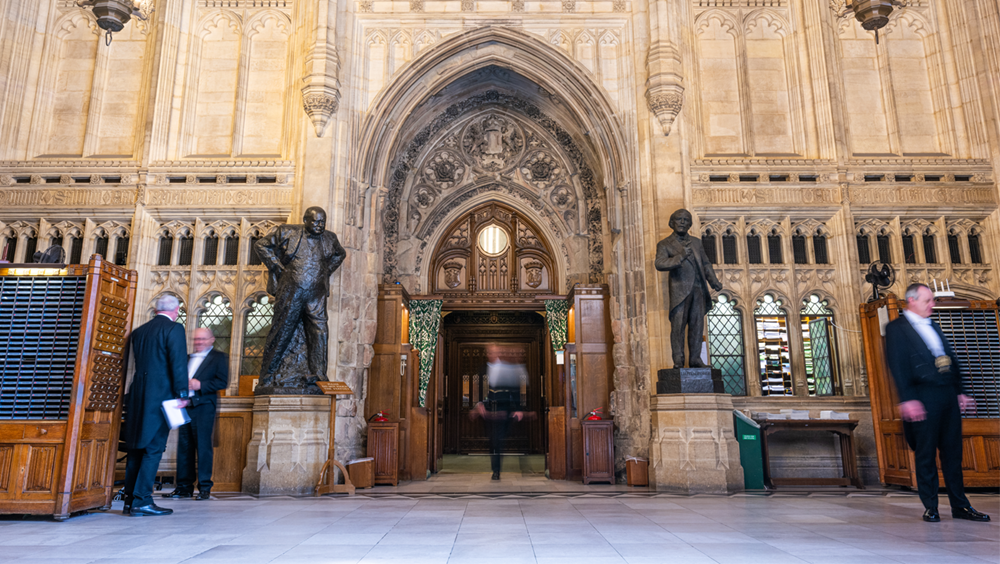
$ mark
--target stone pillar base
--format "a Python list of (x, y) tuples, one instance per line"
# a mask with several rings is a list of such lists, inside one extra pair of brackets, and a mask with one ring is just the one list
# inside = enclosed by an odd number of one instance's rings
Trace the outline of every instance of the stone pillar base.
[(651, 401), (652, 439), (650, 478), (657, 490), (674, 491), (681, 493), (726, 493), (744, 490), (744, 481), (738, 444), (733, 431), (733, 407), (731, 396), (727, 394), (675, 394), (654, 396)]
[(243, 471), (242, 492), (264, 496), (275, 495), (307, 495), (313, 492), (328, 454), (330, 396), (282, 396), (258, 396), (254, 398), (251, 439), (247, 448), (247, 463)]

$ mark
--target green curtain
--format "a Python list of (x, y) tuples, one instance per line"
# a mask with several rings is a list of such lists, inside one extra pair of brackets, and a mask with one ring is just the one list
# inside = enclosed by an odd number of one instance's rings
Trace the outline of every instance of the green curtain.
[(432, 374), (441, 318), (443, 300), (409, 300), (409, 307), (410, 314), (409, 323), (409, 330), (410, 344), (420, 351), (419, 384), (419, 405), (423, 408), (426, 404), (426, 398), (428, 386)]
[(546, 318), (554, 351), (558, 351), (563, 349), (568, 337), (568, 312), (569, 306), (566, 300), (562, 299), (555, 300), (545, 300)]

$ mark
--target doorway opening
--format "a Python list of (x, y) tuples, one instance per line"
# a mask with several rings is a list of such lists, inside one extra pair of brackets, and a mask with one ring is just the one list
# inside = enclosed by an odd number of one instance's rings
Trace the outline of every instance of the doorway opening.
[(504, 471), (544, 475), (547, 440), (546, 414), (547, 410), (546, 391), (551, 382), (545, 354), (546, 330), (543, 316), (534, 311), (456, 311), (445, 314), (441, 328), (441, 370), (438, 391), (437, 451), (438, 471), (449, 473), (490, 473), (490, 430), (483, 418), (474, 416), (475, 407), (487, 398), (490, 388), (487, 372), (487, 345), (499, 345), (502, 362), (524, 365), (525, 370), (520, 377), (519, 394), (513, 400), (516, 408), (524, 413), (523, 420), (512, 422), (502, 444)]

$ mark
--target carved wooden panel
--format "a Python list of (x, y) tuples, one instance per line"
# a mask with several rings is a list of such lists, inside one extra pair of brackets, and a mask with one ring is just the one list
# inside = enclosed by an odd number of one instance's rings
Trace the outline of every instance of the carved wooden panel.
[(374, 476), (375, 484), (390, 484), (394, 486), (398, 484), (398, 424), (391, 422), (370, 422), (368, 428), (368, 440), (367, 455), (374, 458)]
[(614, 468), (613, 421), (609, 420), (602, 421), (582, 421), (584, 458), (583, 471), (583, 483), (588, 484), (594, 481), (607, 481), (611, 483), (615, 482)]
[(55, 467), (57, 460), (57, 446), (44, 446), (28, 445), (26, 449), (27, 462), (23, 488), (24, 492), (38, 493), (43, 492), (47, 493), (53, 491), (55, 472)]
[(14, 452), (15, 447), (12, 445), (0, 445), (0, 493), (8, 493), (10, 490), (10, 478), (13, 472)]

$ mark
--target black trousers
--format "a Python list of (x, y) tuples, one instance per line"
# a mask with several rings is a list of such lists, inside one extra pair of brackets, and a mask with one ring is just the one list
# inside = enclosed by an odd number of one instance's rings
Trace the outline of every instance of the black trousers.
[(488, 421), (489, 438), (489, 444), (491, 459), (491, 465), (493, 473), (500, 473), (502, 465), (502, 454), (505, 440), (508, 434), (511, 422), (508, 412), (502, 412), (498, 411), (490, 414), (491, 415), (497, 417)]
[[(198, 489), (201, 493), (210, 491), (213, 485), (212, 479), (213, 465), (213, 433), (216, 414), (216, 407), (213, 403), (206, 401), (195, 406), (187, 408), (187, 412), (191, 418), (191, 422), (180, 427), (178, 435), (177, 470), (177, 490), (192, 492), (197, 477)], [(197, 476), (195, 472), (196, 464), (197, 458)]]
[[(688, 358), (691, 366), (697, 366), (701, 364), (701, 355), (706, 311), (705, 304), (705, 294), (699, 279), (694, 285), (691, 292), (680, 304), (672, 305), (669, 316), (671, 325), (671, 341), (672, 357), (674, 368), (681, 368), (685, 366), (685, 339), (688, 346)], [(688, 330), (685, 338), (685, 328)]]
[(923, 421), (912, 423), (915, 457), (915, 466), (919, 496), (925, 508), (938, 508), (939, 479), (936, 459), (939, 452), (941, 463), (941, 468), (951, 508), (956, 509), (969, 507), (970, 503), (964, 492), (962, 465), (962, 424), (960, 411), (955, 395), (944, 392), (935, 400), (928, 398), (924, 403), (928, 417)]
[(130, 499), (132, 507), (142, 507), (153, 503), (152, 492), (157, 471), (169, 434), (169, 427), (165, 420), (161, 420), (161, 427), (157, 431), (148, 445), (143, 449), (132, 449), (127, 452), (126, 473), (124, 492), (127, 504)]

